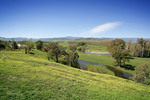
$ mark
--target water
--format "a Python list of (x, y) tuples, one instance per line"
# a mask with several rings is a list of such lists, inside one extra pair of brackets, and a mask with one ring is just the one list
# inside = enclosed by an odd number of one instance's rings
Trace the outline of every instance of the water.
[(88, 69), (85, 65), (86, 64), (96, 65), (100, 65), (107, 68), (109, 70), (113, 72), (114, 72), (115, 76), (127, 79), (131, 79), (129, 78), (133, 76), (133, 75), (129, 73), (125, 72), (122, 71), (113, 67), (104, 65), (104, 64), (95, 63), (81, 60), (78, 60), (79, 63), (81, 67), (81, 69), (85, 70), (89, 70)]
[(91, 54), (104, 55), (112, 55), (109, 53), (99, 53), (93, 52), (85, 51), (85, 53)]

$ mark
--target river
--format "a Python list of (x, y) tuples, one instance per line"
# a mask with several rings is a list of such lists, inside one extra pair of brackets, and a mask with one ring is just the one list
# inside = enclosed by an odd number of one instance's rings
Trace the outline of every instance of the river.
[(97, 52), (95, 52), (85, 51), (85, 53), (91, 54), (104, 55), (112, 55), (109, 53)]

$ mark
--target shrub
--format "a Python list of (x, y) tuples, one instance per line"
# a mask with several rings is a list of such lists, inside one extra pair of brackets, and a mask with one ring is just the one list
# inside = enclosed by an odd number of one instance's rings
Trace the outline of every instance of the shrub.
[(150, 85), (150, 79), (146, 79), (143, 83), (147, 85)]
[(147, 65), (145, 64), (141, 65), (140, 65), (135, 68), (135, 74), (132, 79), (137, 82), (143, 82), (147, 80), (149, 76), (149, 72), (150, 72)]

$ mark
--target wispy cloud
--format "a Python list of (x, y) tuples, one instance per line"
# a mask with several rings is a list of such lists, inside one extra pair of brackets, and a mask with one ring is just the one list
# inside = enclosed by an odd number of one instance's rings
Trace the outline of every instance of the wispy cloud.
[(87, 32), (86, 33), (93, 35), (100, 34), (101, 33), (115, 28), (121, 24), (121, 22), (113, 22), (111, 23), (107, 23), (97, 26), (93, 28)]

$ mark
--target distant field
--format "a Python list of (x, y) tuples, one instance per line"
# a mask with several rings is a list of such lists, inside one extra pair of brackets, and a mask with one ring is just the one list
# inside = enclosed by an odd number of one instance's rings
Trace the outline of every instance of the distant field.
[[(149, 86), (138, 83), (128, 80), (109, 75), (96, 73), (74, 68), (57, 63), (50, 61), (47, 60), (46, 53), (44, 52), (39, 51), (35, 50), (34, 55), (28, 54), (24, 54), (24, 51), (1, 51), (0, 54), (0, 99), (3, 100), (41, 100), (39, 99), (48, 100), (48, 99), (55, 100), (110, 100), (148, 100), (150, 97), (150, 88)], [(99, 59), (98, 60), (99, 56), (95, 56), (94, 55), (90, 57), (87, 55), (81, 54), (80, 53), (81, 59), (86, 59), (83, 57), (87, 57), (91, 58), (96, 57), (96, 62), (100, 61), (103, 59)], [(6, 59), (1, 55), (3, 54), (9, 58)], [(105, 60), (109, 60), (107, 56)], [(92, 58), (91, 61), (95, 61)]]
[[(109, 52), (107, 50), (107, 46), (103, 45), (95, 45), (87, 44), (87, 48), (86, 49), (87, 51), (98, 52)], [(69, 46), (68, 42), (64, 42), (62, 43), (58, 43), (61, 45), (65, 47), (68, 47)]]
[(63, 43), (58, 43), (64, 47), (68, 47), (69, 46), (68, 42), (61, 42)]
[(96, 52), (109, 52), (107, 50), (107, 46), (99, 45), (87, 45), (87, 50), (86, 48), (87, 51)]

